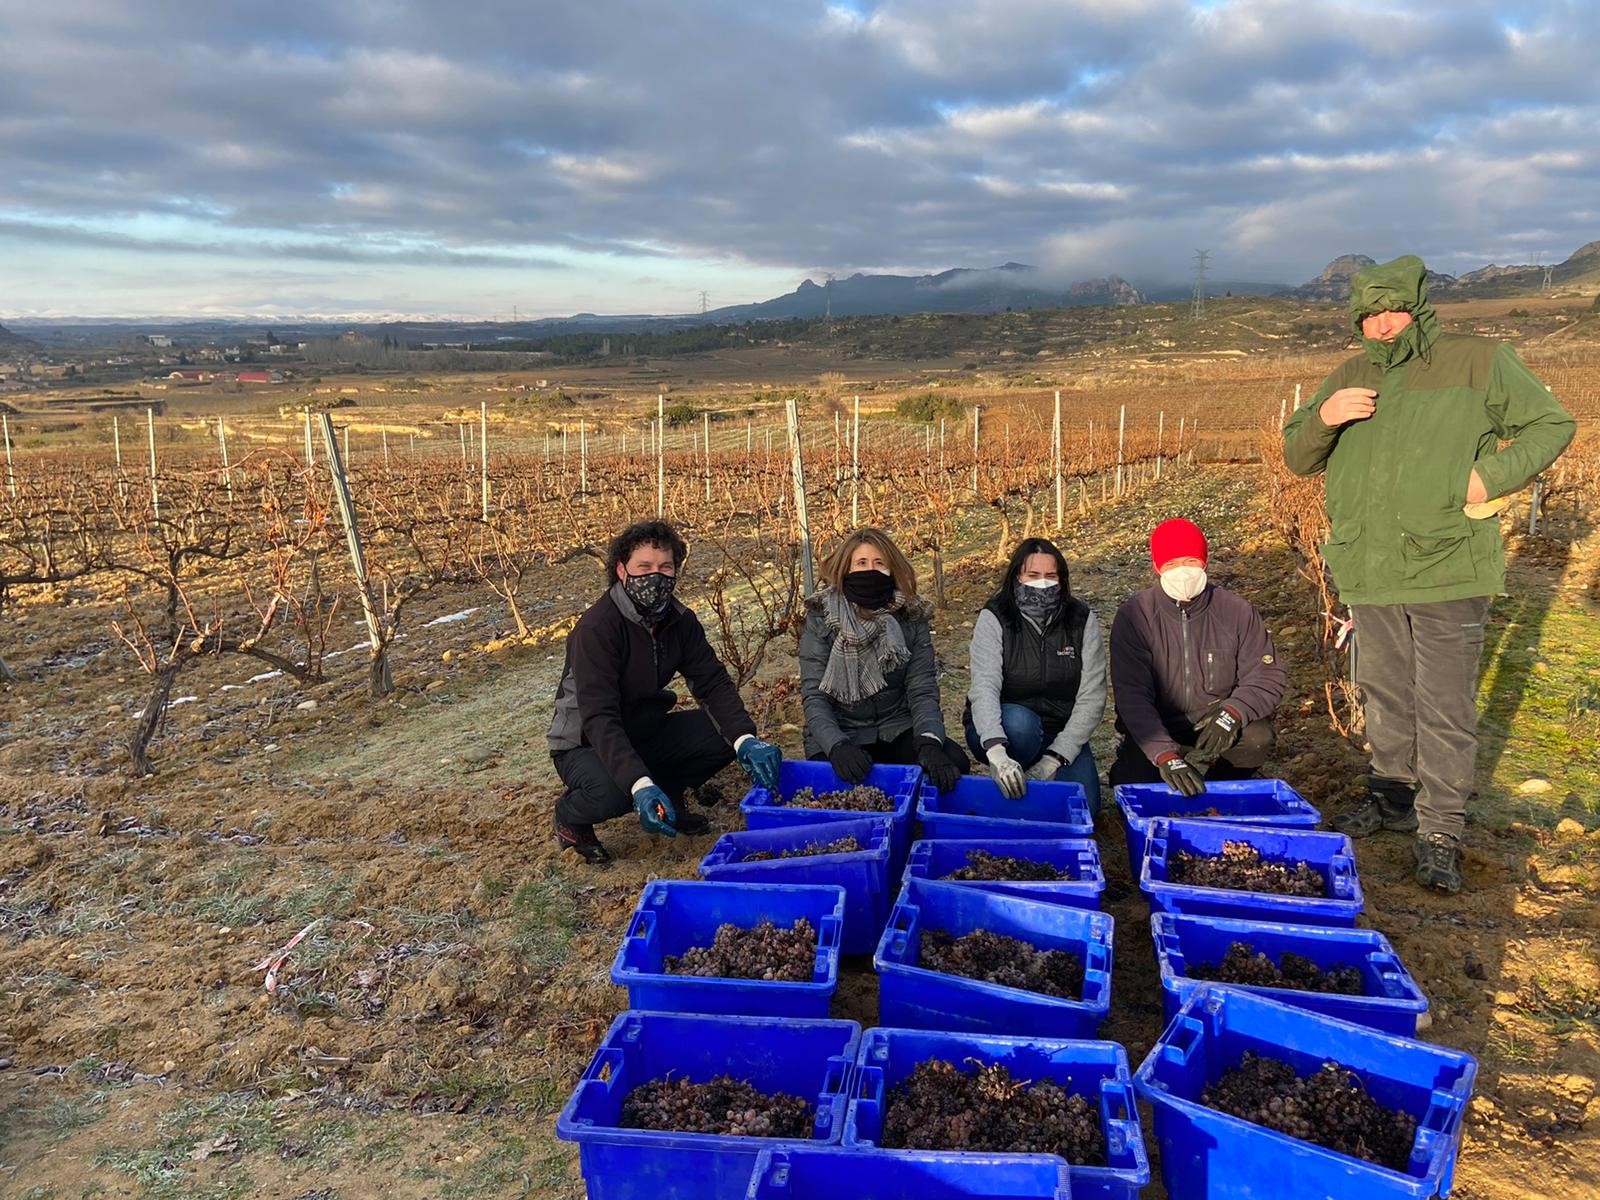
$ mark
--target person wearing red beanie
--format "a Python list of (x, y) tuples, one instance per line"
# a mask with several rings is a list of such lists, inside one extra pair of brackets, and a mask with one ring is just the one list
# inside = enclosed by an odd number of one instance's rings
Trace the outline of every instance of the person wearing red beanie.
[(1245, 599), (1208, 581), (1209, 546), (1203, 531), (1191, 520), (1175, 518), (1161, 522), (1150, 534), (1150, 553), (1158, 582), (1124, 601), (1115, 616), (1111, 636), (1111, 676), (1120, 744), (1108, 776), (1112, 785), (1163, 782), (1186, 796), (1203, 793), (1206, 781), (1254, 777), (1275, 746), (1273, 716), (1286, 691), (1287, 677), (1260, 614)]

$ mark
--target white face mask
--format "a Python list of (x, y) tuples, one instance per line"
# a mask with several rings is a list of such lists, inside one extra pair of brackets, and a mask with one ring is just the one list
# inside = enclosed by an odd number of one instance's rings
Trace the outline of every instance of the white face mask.
[(1170, 568), (1162, 572), (1159, 578), (1160, 587), (1169, 597), (1179, 602), (1191, 601), (1205, 589), (1207, 580), (1205, 568), (1196, 566), (1180, 566)]

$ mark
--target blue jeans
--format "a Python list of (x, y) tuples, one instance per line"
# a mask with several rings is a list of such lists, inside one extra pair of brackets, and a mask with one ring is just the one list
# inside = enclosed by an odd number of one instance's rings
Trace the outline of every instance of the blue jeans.
[[(1037, 763), (1046, 748), (1042, 719), (1032, 710), (1023, 705), (1001, 704), (1002, 726), (1012, 757), (1026, 769)], [(1054, 775), (1055, 781), (1078, 783), (1085, 789), (1091, 814), (1098, 815), (1101, 801), (1098, 768), (1089, 745), (1085, 744), (1072, 763), (1061, 766)], [(970, 716), (964, 721), (966, 740), (975, 758), (980, 764), (987, 761), (985, 752)]]

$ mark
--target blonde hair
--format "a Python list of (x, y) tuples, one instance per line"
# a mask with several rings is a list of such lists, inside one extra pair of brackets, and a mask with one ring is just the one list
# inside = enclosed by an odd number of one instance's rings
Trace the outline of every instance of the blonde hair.
[(843, 576), (850, 570), (850, 561), (857, 548), (864, 544), (872, 546), (883, 554), (888, 563), (895, 588), (909, 598), (917, 597), (917, 587), (915, 573), (909, 561), (885, 531), (871, 527), (865, 527), (855, 531), (842, 541), (823, 561), (820, 570), (822, 582), (836, 590), (842, 589)]

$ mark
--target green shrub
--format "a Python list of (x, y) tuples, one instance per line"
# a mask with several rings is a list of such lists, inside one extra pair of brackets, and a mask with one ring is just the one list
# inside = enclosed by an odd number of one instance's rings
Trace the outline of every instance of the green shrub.
[(965, 407), (957, 397), (928, 392), (903, 398), (896, 404), (896, 415), (902, 418), (930, 423), (942, 417), (958, 417), (964, 413)]

